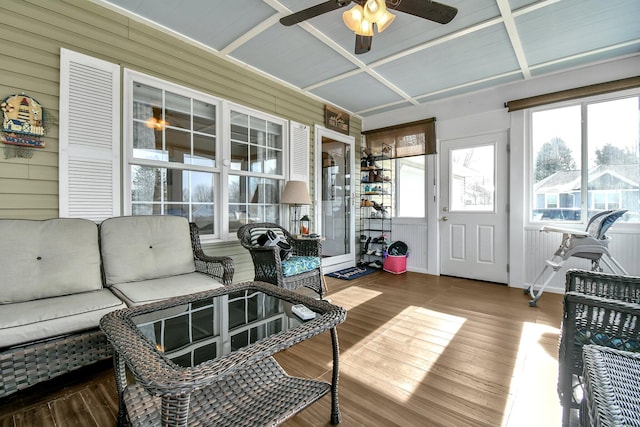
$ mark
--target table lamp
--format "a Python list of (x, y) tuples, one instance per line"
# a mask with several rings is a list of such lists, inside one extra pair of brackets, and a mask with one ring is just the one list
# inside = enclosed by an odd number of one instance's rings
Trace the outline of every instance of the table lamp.
[(287, 181), (280, 200), (281, 203), (290, 205), (290, 209), (293, 208), (293, 216), (290, 216), (291, 220), (291, 225), (290, 230), (292, 234), (298, 234), (300, 229), (299, 226), (299, 208), (303, 205), (310, 205), (311, 201), (306, 183), (302, 181)]

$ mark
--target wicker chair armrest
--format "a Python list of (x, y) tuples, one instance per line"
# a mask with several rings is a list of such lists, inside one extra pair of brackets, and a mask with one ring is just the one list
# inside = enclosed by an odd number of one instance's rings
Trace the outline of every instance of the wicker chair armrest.
[(574, 291), (579, 293), (630, 302), (640, 302), (640, 277), (634, 276), (623, 276), (610, 273), (606, 273), (575, 269), (569, 269), (566, 274), (566, 292), (570, 292)]
[(282, 261), (280, 257), (280, 251), (278, 247), (250, 247), (249, 251), (253, 261), (254, 267), (254, 280), (272, 283), (275, 278), (276, 285), (281, 286), (284, 284), (284, 278), (282, 265)]
[(298, 256), (311, 256), (320, 257), (322, 252), (322, 243), (320, 239), (316, 239), (306, 238), (299, 239), (291, 237), (288, 240), (292, 247), (292, 254)]
[(197, 271), (208, 275), (221, 281), (224, 285), (228, 285), (232, 283), (235, 267), (232, 258), (225, 256), (210, 256), (204, 253), (202, 249), (199, 234), (199, 229), (195, 223), (190, 223), (190, 230), (192, 247), (196, 269)]
[(577, 367), (575, 370), (578, 375), (582, 366), (581, 359), (582, 343), (586, 338), (584, 334), (588, 332), (590, 337), (598, 341), (611, 338), (617, 341), (609, 346), (605, 343), (599, 343), (614, 348), (630, 340), (635, 341), (636, 345), (640, 340), (640, 304), (598, 297), (577, 292), (568, 292), (564, 298), (565, 309), (560, 344), (560, 362), (568, 358), (568, 364)]

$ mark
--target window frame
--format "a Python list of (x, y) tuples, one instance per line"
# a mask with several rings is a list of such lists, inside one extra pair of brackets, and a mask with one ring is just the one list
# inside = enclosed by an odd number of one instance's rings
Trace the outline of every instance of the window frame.
[[(574, 224), (587, 224), (589, 219), (588, 213), (593, 209), (588, 197), (589, 191), (588, 187), (589, 171), (589, 156), (588, 119), (587, 109), (590, 104), (594, 104), (619, 100), (634, 97), (640, 97), (640, 89), (636, 88), (622, 91), (587, 97), (531, 108), (527, 110), (526, 117), (526, 161), (527, 176), (525, 181), (527, 185), (526, 190), (526, 209), (525, 213), (526, 223), (538, 225), (542, 223), (547, 224), (555, 222)], [(577, 221), (565, 220), (542, 221), (534, 218), (533, 214), (535, 203), (535, 154), (533, 150), (533, 113), (563, 108), (572, 106), (580, 106), (581, 112), (581, 139), (580, 146), (581, 150), (580, 157), (575, 159), (580, 167), (581, 193), (581, 202), (580, 207), (581, 219)], [(619, 228), (637, 227), (638, 222), (619, 222)]]
[[(123, 82), (123, 107), (122, 112), (123, 134), (122, 167), (123, 211), (125, 215), (132, 215), (132, 199), (131, 166), (136, 165), (167, 169), (210, 173), (214, 175), (213, 199), (214, 207), (214, 234), (201, 234), (201, 239), (204, 243), (233, 240), (237, 238), (235, 232), (230, 233), (228, 204), (229, 198), (228, 189), (229, 175), (275, 179), (279, 181), (278, 192), (280, 192), (288, 174), (289, 120), (216, 97), (200, 91), (129, 69), (125, 68)], [(215, 166), (191, 165), (177, 162), (138, 158), (133, 156), (133, 89), (135, 82), (214, 105), (216, 109), (215, 116), (216, 123), (215, 140)], [(231, 170), (231, 111), (243, 113), (255, 118), (277, 123), (282, 129), (282, 156), (280, 160), (280, 173), (276, 174), (236, 170)], [(278, 216), (282, 223), (284, 208), (280, 205), (278, 211)]]
[[(393, 164), (394, 171), (393, 176), (395, 177), (394, 188), (394, 197), (395, 209), (392, 209), (395, 213), (394, 219), (409, 220), (415, 221), (418, 220), (422, 221), (426, 220), (427, 204), (427, 156), (428, 155), (424, 154), (419, 156), (403, 157), (394, 159)], [(422, 209), (423, 216), (406, 216), (400, 215), (400, 211), (401, 203), (400, 198), (402, 197), (403, 187), (403, 182), (401, 170), (403, 166), (401, 163), (407, 159), (411, 159), (413, 157), (423, 157), (423, 163), (422, 186), (424, 190), (424, 201)], [(416, 167), (415, 169), (420, 169)]]

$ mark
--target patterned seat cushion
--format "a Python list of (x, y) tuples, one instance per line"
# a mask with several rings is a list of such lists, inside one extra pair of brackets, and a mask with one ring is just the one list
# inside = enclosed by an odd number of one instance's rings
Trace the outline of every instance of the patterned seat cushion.
[(314, 270), (320, 267), (320, 258), (312, 256), (292, 256), (287, 260), (282, 262), (283, 271), (283, 275), (287, 277)]
[(585, 329), (581, 329), (576, 332), (575, 340), (578, 345), (587, 345), (592, 344), (604, 346), (620, 350), (634, 352), (640, 352), (640, 340), (620, 337), (601, 332), (595, 332)]

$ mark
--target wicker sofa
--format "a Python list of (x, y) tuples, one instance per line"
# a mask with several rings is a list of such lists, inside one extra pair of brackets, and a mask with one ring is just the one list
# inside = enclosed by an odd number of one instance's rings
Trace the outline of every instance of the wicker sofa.
[(99, 225), (84, 219), (60, 218), (40, 221), (0, 219), (0, 359), (0, 398), (34, 384), (110, 357), (113, 351), (98, 327), (100, 318), (107, 313), (118, 309), (210, 289), (232, 283), (233, 263), (229, 257), (208, 257), (202, 251), (197, 227), (183, 218), (163, 216), (110, 217)]
[(582, 391), (575, 388), (582, 388), (583, 361), (582, 356), (584, 346), (594, 344), (624, 351), (640, 352), (640, 277), (632, 276), (621, 276), (612, 274), (573, 269), (566, 272), (566, 291), (564, 299), (564, 311), (559, 350), (559, 369), (558, 392), (563, 409), (563, 426), (568, 426), (570, 422), (570, 410), (580, 408)]

